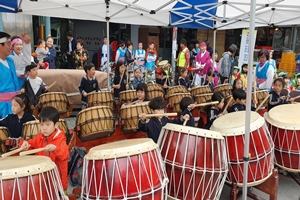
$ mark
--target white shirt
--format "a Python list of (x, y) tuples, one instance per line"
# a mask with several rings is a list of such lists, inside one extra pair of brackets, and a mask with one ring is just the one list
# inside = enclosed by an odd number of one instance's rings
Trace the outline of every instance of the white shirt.
[(72, 52), (72, 43), (73, 37), (70, 41), (69, 39), (69, 52)]
[(37, 93), (41, 85), (45, 85), (40, 77), (36, 77), (35, 79), (29, 78), (29, 81), (35, 95)]

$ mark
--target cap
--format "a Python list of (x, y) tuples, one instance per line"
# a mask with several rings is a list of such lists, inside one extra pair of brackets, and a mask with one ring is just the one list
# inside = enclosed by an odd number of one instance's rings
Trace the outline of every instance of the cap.
[(236, 69), (240, 70), (238, 66), (234, 66), (234, 69)]
[(241, 67), (243, 68), (243, 67), (247, 66), (248, 68), (248, 63), (243, 63)]
[(160, 74), (164, 73), (162, 72), (164, 71), (160, 68), (156, 68), (155, 73)]
[(38, 65), (33, 62), (31, 62), (31, 64), (26, 66), (26, 72), (28, 72), (32, 69), (36, 67), (38, 67), (36, 66)]

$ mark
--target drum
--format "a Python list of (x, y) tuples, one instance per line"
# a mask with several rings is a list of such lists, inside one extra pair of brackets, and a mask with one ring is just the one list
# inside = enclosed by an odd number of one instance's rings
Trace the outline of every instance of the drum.
[(95, 92), (89, 93), (87, 97), (87, 101), (88, 107), (99, 106), (108, 106), (109, 108), (114, 109), (114, 101), (112, 93), (107, 91), (101, 91), (99, 92)]
[(215, 87), (214, 88), (213, 92), (221, 92), (225, 97), (231, 95), (232, 89), (232, 85), (228, 84), (222, 84), (220, 85), (219, 85)]
[(169, 88), (167, 91), (167, 96), (168, 96), (178, 93), (187, 93), (188, 91), (185, 86), (179, 85), (178, 86), (174, 86)]
[(160, 96), (164, 98), (164, 90), (161, 85), (157, 84), (148, 84), (148, 99), (150, 100), (154, 98), (154, 97), (158, 97)]
[(119, 93), (119, 100), (122, 102), (128, 103), (130, 102), (137, 97), (137, 93), (136, 90), (125, 90), (127, 91), (123, 91)]
[(152, 139), (146, 138), (139, 139), (132, 139), (109, 143), (91, 148), (88, 154), (84, 158), (84, 164), (81, 199), (146, 199), (159, 200), (164, 199), (164, 192), (168, 181), (158, 146), (154, 143)]
[(59, 173), (55, 164), (49, 157), (43, 156), (14, 156), (12, 157), (0, 158), (0, 196), (2, 200), (22, 199), (39, 200), (43, 199), (44, 200), (63, 199), (67, 200), (68, 198), (64, 193)]
[(65, 93), (61, 92), (50, 92), (40, 95), (39, 100), (39, 104), (41, 107), (41, 109), (46, 108), (44, 107), (50, 106), (56, 108), (60, 114), (62, 113), (66, 113), (68, 110), (68, 106), (69, 102), (68, 101), (67, 96)]
[(288, 171), (300, 173), (300, 120), (298, 112), (300, 108), (300, 104), (287, 104), (283, 105), (277, 106), (271, 109), (268, 113), (266, 117), (269, 127), (270, 132), (274, 143), (275, 164), (284, 169)]
[(191, 93), (175, 93), (177, 94), (170, 95), (168, 98), (168, 103), (172, 109), (172, 112), (183, 112), (180, 108), (180, 103), (182, 98), (184, 97), (188, 97), (192, 98), (190, 94)]
[(145, 113), (150, 114), (151, 112), (151, 111), (148, 105), (150, 103), (148, 102), (141, 102), (143, 103), (139, 103), (131, 105), (126, 105), (122, 106), (120, 113), (121, 120), (123, 120), (123, 122), (122, 129), (125, 131), (131, 131), (129, 130), (136, 131), (138, 128), (139, 116), (141, 113)]
[(93, 107), (85, 109), (79, 112), (77, 116), (76, 123), (80, 130), (76, 130), (81, 141), (87, 141), (103, 137), (108, 136), (114, 132), (115, 128), (115, 122), (112, 110), (107, 106), (95, 106), (97, 107)]
[[(267, 90), (263, 90), (259, 91), (256, 91), (256, 97), (258, 102), (257, 106), (260, 105), (261, 102), (269, 95), (269, 91)], [(262, 109), (263, 107), (266, 108), (267, 108), (268, 104), (268, 100), (262, 105)], [(254, 92), (252, 92), (252, 102), (255, 98), (254, 97)]]
[(209, 86), (207, 85), (203, 86), (197, 86), (192, 88), (191, 91), (191, 95), (194, 97), (197, 95), (210, 93), (212, 92)]
[(7, 150), (8, 150), (6, 145), (5, 144), (6, 139), (9, 137), (9, 130), (5, 127), (1, 127), (0, 125), (0, 155), (1, 155), (7, 152)]
[(166, 169), (169, 180), (168, 187), (169, 195), (175, 199), (219, 199), (221, 194), (228, 170), (226, 155), (225, 143), (224, 139), (220, 133), (212, 131), (191, 127), (189, 127), (167, 123), (162, 129), (158, 142)]
[[(195, 100), (198, 104), (202, 103), (211, 102), (211, 100), (213, 93), (208, 93), (206, 94), (196, 95), (194, 99), (195, 99)], [(206, 113), (206, 110), (212, 105), (207, 105), (209, 106), (202, 106), (198, 107), (199, 111), (199, 112), (204, 113)]]
[[(29, 121), (23, 124), (22, 133), (22, 138), (24, 138), (26, 140), (34, 138), (37, 134), (41, 132), (40, 127), (40, 121), (38, 120), (31, 120), (33, 121)], [(65, 135), (67, 140), (67, 144), (69, 143), (70, 137), (69, 130), (66, 121), (63, 119), (59, 119), (59, 122), (58, 127), (65, 132)]]
[[(264, 118), (255, 112), (251, 112), (250, 127), (249, 161), (247, 187), (258, 185), (265, 181), (272, 173), (273, 165), (273, 151), (274, 145), (267, 127)], [(215, 120), (211, 128), (211, 130), (217, 131), (221, 132), (225, 140), (227, 151), (227, 157), (229, 166), (229, 170), (227, 178), (228, 182), (233, 183), (237, 183), (238, 186), (243, 186), (244, 168), (244, 162), (243, 158), (244, 156), (245, 134), (245, 121), (246, 111), (240, 111), (227, 114)]]

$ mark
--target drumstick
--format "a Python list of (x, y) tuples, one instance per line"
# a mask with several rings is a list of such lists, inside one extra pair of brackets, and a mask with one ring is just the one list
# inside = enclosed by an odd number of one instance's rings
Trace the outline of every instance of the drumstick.
[(19, 155), (21, 156), (30, 155), (28, 154), (33, 154), (44, 151), (48, 148), (44, 147), (42, 148), (41, 148), (25, 151), (20, 153)]
[(223, 111), (223, 116), (227, 110), (228, 106), (230, 105), (233, 99), (232, 95), (228, 102)]
[(48, 85), (48, 89), (49, 89), (56, 84), (56, 81), (54, 81), (49, 87)]
[[(212, 101), (214, 102), (209, 102), (197, 104), (195, 104), (195, 107), (199, 107), (211, 105), (217, 104), (220, 102), (216, 101)], [(192, 108), (190, 106), (187, 107)]]
[(1, 157), (4, 157), (2, 158), (7, 157), (8, 157), (19, 152), (24, 150), (26, 147), (21, 147), (19, 148), (14, 150), (7, 153), (2, 154)]
[(147, 114), (146, 113), (145, 118), (157, 117), (170, 116), (177, 116), (177, 113), (163, 113), (159, 114)]
[(262, 106), (268, 99), (270, 95), (268, 95), (260, 104), (256, 109), (255, 111), (257, 112), (260, 108), (261, 106), (262, 108)]
[(126, 104), (126, 105), (130, 105), (138, 103), (140, 100), (136, 100), (136, 101)]
[(291, 98), (295, 100), (300, 98), (300, 95), (297, 96), (293, 98)]
[(187, 126), (186, 125), (188, 121), (188, 119), (185, 119), (184, 124), (183, 122), (183, 126)]

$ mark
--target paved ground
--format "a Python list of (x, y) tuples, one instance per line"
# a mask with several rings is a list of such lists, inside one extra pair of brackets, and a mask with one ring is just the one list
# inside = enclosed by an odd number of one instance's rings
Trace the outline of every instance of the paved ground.
[[(300, 187), (293, 179), (288, 176), (287, 176), (280, 174), (279, 177), (278, 197), (278, 200), (299, 200), (300, 194)], [(228, 200), (229, 198), (230, 193), (230, 189), (229, 187), (225, 185), (222, 192), (220, 200)], [(69, 128), (73, 128), (75, 126), (75, 122), (76, 118), (75, 117), (71, 117), (65, 119)], [(254, 188), (252, 192), (265, 199), (269, 199), (268, 195), (265, 194), (255, 189)], [(72, 191), (72, 189), (70, 187), (68, 191)]]

